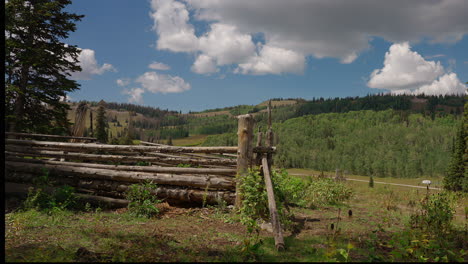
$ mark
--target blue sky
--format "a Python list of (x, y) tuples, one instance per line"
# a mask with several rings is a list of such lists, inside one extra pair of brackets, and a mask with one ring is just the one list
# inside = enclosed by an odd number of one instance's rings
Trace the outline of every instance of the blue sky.
[[(468, 36), (467, 1), (450, 0), (438, 1), (379, 1), (362, 0), (348, 1), (277, 1), (273, 0), (241, 1), (154, 0), (150, 1), (110, 0), (80, 0), (67, 7), (67, 11), (86, 15), (66, 41), (83, 49), (81, 60), (83, 71), (72, 76), (81, 84), (81, 89), (69, 95), (73, 101), (82, 100), (128, 102), (184, 112), (244, 104), (256, 104), (273, 97), (297, 98), (361, 96), (379, 92), (441, 94), (465, 92), (468, 79)], [(148, 67), (153, 63), (159, 63), (159, 67)]]

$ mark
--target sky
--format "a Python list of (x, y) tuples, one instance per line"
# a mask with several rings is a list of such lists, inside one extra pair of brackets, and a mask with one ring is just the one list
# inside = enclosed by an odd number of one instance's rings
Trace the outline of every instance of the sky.
[(73, 73), (71, 77), (79, 82), (81, 89), (67, 95), (71, 101), (86, 100), (131, 103), (185, 112), (245, 104), (254, 105), (271, 98), (327, 98), (357, 96), (378, 93), (407, 94), (466, 94), (468, 78), (468, 1), (464, 0), (278, 0), (240, 0), (234, 1), (206, 0), (75, 0), (65, 11), (85, 15), (65, 43), (78, 46), (82, 50), (79, 59), (82, 71)]

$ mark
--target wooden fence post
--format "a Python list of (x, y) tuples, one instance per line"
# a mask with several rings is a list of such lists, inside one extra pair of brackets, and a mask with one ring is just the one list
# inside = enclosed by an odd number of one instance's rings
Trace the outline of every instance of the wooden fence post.
[(247, 114), (238, 116), (238, 142), (237, 165), (237, 175), (235, 207), (238, 209), (240, 208), (242, 199), (242, 195), (240, 189), (241, 184), (243, 179), (248, 173), (248, 169), (252, 166), (253, 150), (253, 126), (254, 124), (252, 115)]
[[(262, 146), (263, 134), (260, 130), (260, 128), (258, 128), (257, 137), (257, 141), (256, 145), (257, 147), (261, 147)], [(263, 153), (256, 153), (255, 155), (254, 153), (255, 159), (255, 165), (257, 166), (261, 166), (261, 160), (263, 156)]]
[[(268, 109), (267, 107), (268, 115), (268, 129), (266, 133), (266, 144), (264, 144), (268, 147), (272, 147), (274, 144), (274, 134), (272, 129), (271, 112), (272, 107), (271, 106), (271, 99), (268, 104)], [(271, 171), (271, 167), (273, 163), (273, 155), (272, 153), (268, 153), (267, 156), (268, 164), (269, 168), (268, 166), (269, 171)]]

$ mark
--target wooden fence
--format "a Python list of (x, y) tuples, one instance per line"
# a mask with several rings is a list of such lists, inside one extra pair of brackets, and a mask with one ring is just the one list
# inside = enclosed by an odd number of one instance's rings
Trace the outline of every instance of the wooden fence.
[(241, 206), (242, 196), (240, 186), (243, 178), (253, 166), (261, 166), (268, 195), (270, 215), (275, 236), (275, 243), (278, 249), (285, 247), (276, 207), (270, 174), (273, 154), (276, 150), (273, 146), (273, 133), (271, 129), (271, 106), (269, 106), (269, 128), (266, 134), (265, 147), (262, 143), (263, 135), (259, 130), (256, 147), (253, 143), (254, 120), (251, 114), (238, 116), (238, 147), (181, 147), (143, 142), (139, 145), (112, 145), (93, 143), (78, 143), (34, 140), (30, 138), (96, 142), (93, 138), (17, 133), (6, 133), (5, 160), (6, 191), (12, 188), (25, 190), (39, 175), (47, 173), (51, 183), (55, 185), (69, 185), (75, 187), (79, 197), (89, 201), (107, 202), (116, 206), (124, 206), (129, 203), (125, 199), (125, 193), (131, 184), (151, 181), (159, 186), (151, 193), (170, 202), (181, 203), (216, 204), (223, 200), (228, 204), (233, 204), (237, 207)]
[(252, 142), (253, 134), (253, 119), (251, 115), (239, 116), (239, 143), (237, 147), (183, 147), (141, 142), (141, 145), (111, 145), (95, 143), (76, 143), (38, 140), (31, 140), (30, 138), (71, 140), (76, 139), (94, 142), (95, 138), (73, 137), (37, 134), (15, 133), (6, 133), (5, 150), (6, 181), (16, 183), (31, 183), (35, 177), (41, 174), (46, 170), (52, 182), (57, 185), (67, 184), (76, 188), (76, 192), (119, 199), (123, 199), (126, 191), (131, 184), (148, 180), (159, 185), (153, 193), (159, 197), (174, 201), (211, 204), (215, 204), (223, 200), (229, 204), (235, 204), (237, 196), (237, 206), (242, 196), (237, 191), (243, 175), (254, 165), (253, 154), (259, 155), (263, 153), (270, 155), (275, 151), (274, 147), (253, 146)]

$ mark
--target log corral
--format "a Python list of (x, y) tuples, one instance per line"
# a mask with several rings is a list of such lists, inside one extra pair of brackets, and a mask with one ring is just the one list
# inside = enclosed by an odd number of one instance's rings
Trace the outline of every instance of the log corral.
[[(253, 146), (251, 142), (253, 121), (252, 116), (248, 122), (239, 121), (239, 129), (247, 132), (248, 141), (245, 134), (240, 134), (242, 147), (185, 147), (173, 146), (144, 142), (140, 145), (112, 145), (95, 143), (95, 138), (18, 133), (7, 133), (5, 141), (5, 172), (6, 181), (15, 184), (31, 184), (35, 178), (47, 171), (50, 182), (56, 186), (67, 185), (75, 187), (76, 192), (81, 194), (118, 199), (125, 199), (125, 193), (129, 185), (149, 181), (157, 184), (157, 189), (151, 191), (161, 199), (176, 202), (181, 202), (199, 204), (216, 204), (223, 200), (228, 204), (234, 204), (236, 197), (236, 184), (242, 179), (236, 176), (245, 174), (247, 167), (251, 166), (253, 153), (272, 153), (276, 151), (274, 147)], [(87, 141), (91, 143), (79, 143), (75, 141)], [(68, 142), (58, 142), (60, 140)]]

